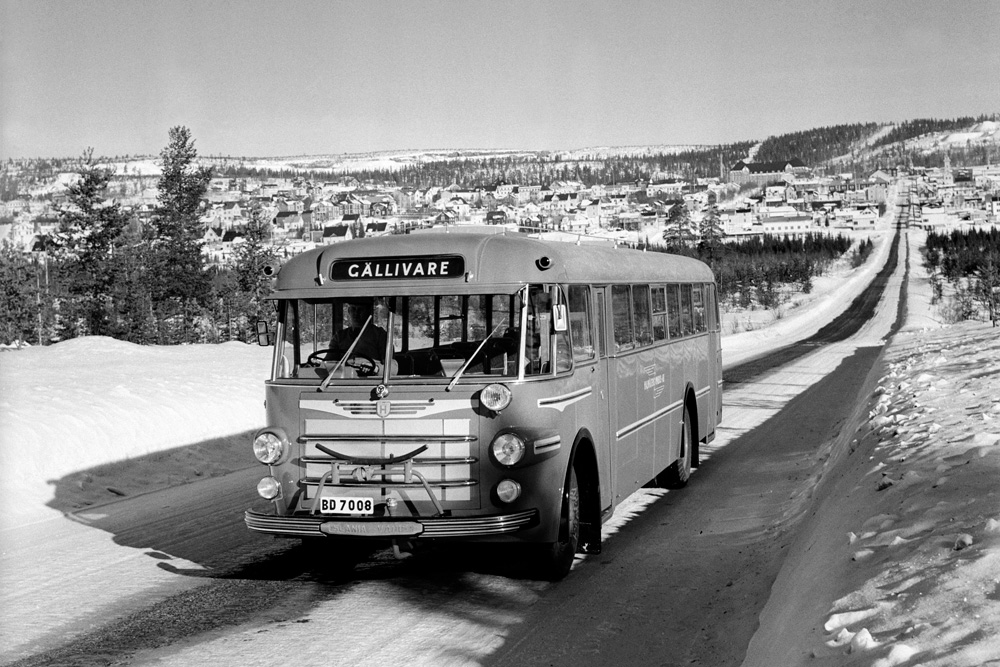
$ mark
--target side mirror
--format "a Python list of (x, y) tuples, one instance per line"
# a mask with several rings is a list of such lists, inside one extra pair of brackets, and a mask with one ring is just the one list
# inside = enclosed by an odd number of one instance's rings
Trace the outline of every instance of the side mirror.
[(268, 330), (268, 322), (265, 320), (258, 320), (255, 325), (257, 342), (259, 346), (271, 346), (274, 342), (274, 334)]
[(553, 305), (553, 327), (555, 332), (565, 332), (568, 328), (568, 318), (566, 304)]

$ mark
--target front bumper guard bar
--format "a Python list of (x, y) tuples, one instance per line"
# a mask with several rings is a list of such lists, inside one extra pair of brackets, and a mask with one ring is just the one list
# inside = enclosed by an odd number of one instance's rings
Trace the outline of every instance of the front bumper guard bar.
[[(419, 471), (413, 470), (413, 458), (427, 450), (427, 444), (401, 456), (377, 457), (357, 457), (343, 454), (317, 443), (316, 447), (331, 457), (331, 469), (320, 478), (318, 489), (310, 511), (312, 515), (318, 514), (319, 500), (322, 496), (326, 484), (339, 485), (341, 481), (340, 476), (340, 464), (343, 463), (354, 466), (363, 466), (365, 478), (369, 479), (373, 477), (385, 478), (402, 473), (405, 484), (411, 484), (415, 476), (419, 481), (428, 495), (436, 510), (435, 517), (444, 516), (444, 510), (426, 479)], [(377, 465), (379, 469), (373, 469)]]
[(245, 522), (248, 528), (256, 532), (297, 537), (318, 537), (329, 535), (378, 538), (382, 537), (461, 538), (479, 537), (512, 533), (538, 524), (538, 510), (533, 509), (510, 514), (487, 516), (457, 517), (410, 517), (367, 519), (332, 519), (328, 516), (309, 514), (281, 516), (249, 510), (245, 511)]

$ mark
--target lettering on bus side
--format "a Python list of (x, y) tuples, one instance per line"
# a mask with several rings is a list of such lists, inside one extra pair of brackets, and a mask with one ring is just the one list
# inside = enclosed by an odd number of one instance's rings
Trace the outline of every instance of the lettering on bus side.
[(435, 255), (433, 256), (387, 257), (360, 258), (348, 260), (337, 260), (332, 263), (330, 271), (331, 280), (343, 281), (364, 280), (386, 280), (432, 278), (450, 278), (463, 276), (465, 272), (464, 256), (458, 255)]
[(649, 391), (647, 390), (653, 389), (665, 383), (665, 374), (658, 374), (645, 381), (643, 385), (644, 390)]

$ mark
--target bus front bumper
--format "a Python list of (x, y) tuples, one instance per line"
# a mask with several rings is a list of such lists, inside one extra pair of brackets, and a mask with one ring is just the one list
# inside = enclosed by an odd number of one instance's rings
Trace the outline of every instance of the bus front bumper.
[(538, 511), (534, 509), (505, 515), (461, 517), (436, 517), (432, 518), (410, 517), (395, 519), (345, 519), (314, 515), (300, 515), (280, 516), (247, 509), (245, 513), (245, 523), (250, 530), (263, 533), (299, 537), (319, 537), (326, 536), (372, 538), (402, 537), (415, 538), (471, 538), (492, 536), (515, 532), (538, 524)]

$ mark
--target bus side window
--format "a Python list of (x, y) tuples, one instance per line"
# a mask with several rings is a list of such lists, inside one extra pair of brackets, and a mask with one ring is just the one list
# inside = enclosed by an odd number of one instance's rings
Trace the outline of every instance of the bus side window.
[(694, 320), (694, 333), (703, 333), (707, 331), (707, 324), (704, 299), (703, 294), (703, 286), (699, 284), (692, 287), (692, 304)]
[(651, 291), (653, 316), (652, 320), (653, 328), (653, 337), (655, 341), (665, 340), (667, 336), (666, 325), (666, 300), (665, 287), (661, 285), (653, 286)]
[(707, 299), (707, 305), (709, 321), (709, 329), (714, 332), (721, 331), (721, 320), (715, 285), (713, 284), (706, 285), (708, 298)]
[(298, 353), (299, 349), (298, 345), (299, 331), (297, 326), (299, 301), (287, 300), (279, 303), (279, 323), (283, 325), (281, 331), (282, 335), (278, 343), (282, 352), (282, 357), (279, 363), (276, 379), (297, 377), (301, 358)]
[(687, 336), (694, 333), (692, 310), (691, 284), (680, 284), (681, 306), (681, 329), (682, 335)]
[(634, 346), (634, 342), (632, 326), (632, 316), (630, 310), (630, 288), (626, 285), (613, 285), (612, 290), (612, 309), (615, 351), (620, 352), (631, 350)]
[[(554, 331), (556, 350), (555, 362), (556, 368), (556, 372), (565, 372), (572, 369), (572, 361), (573, 355), (570, 343), (570, 333), (568, 328), (561, 331)], [(566, 304), (565, 294), (560, 287), (552, 287), (553, 304)]]
[(589, 291), (586, 286), (572, 285), (569, 289), (569, 309), (570, 327), (572, 336), (573, 358), (577, 361), (582, 361), (592, 359), (594, 355), (594, 347), (591, 332), (591, 315), (589, 307)]
[(650, 306), (649, 291), (649, 286), (645, 285), (635, 285), (632, 289), (633, 304), (634, 326), (636, 345), (640, 347), (650, 345), (653, 340)]
[(671, 284), (667, 286), (667, 308), (669, 332), (669, 337), (673, 339), (681, 336), (681, 317), (680, 294), (680, 286), (677, 284)]
[(528, 301), (527, 329), (525, 337), (525, 375), (537, 375), (549, 372), (551, 331), (551, 296), (539, 285), (532, 285), (529, 290)]
[(595, 301), (596, 321), (598, 341), (598, 352), (601, 358), (607, 357), (608, 353), (608, 349), (606, 337), (605, 295), (605, 288), (601, 287), (595, 291)]

